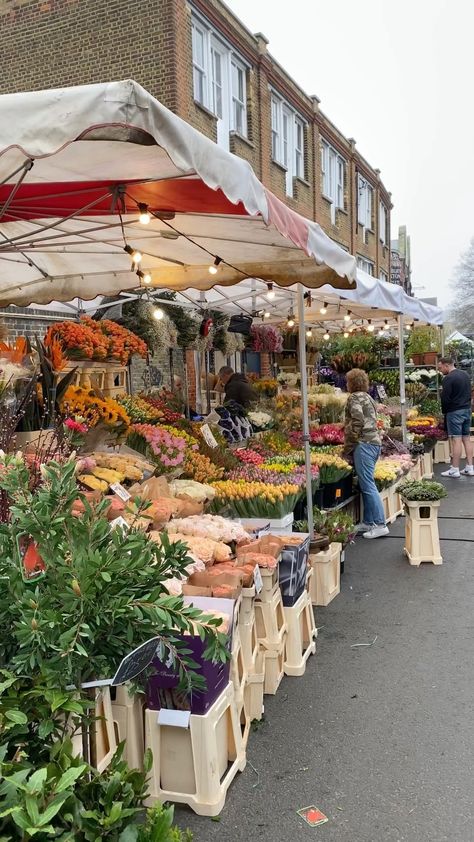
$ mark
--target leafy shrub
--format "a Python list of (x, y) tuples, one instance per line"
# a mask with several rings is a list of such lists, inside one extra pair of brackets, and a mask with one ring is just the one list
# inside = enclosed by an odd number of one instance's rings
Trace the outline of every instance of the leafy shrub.
[(403, 498), (410, 501), (437, 501), (447, 496), (447, 492), (444, 486), (440, 483), (430, 480), (407, 480), (399, 485), (398, 489)]

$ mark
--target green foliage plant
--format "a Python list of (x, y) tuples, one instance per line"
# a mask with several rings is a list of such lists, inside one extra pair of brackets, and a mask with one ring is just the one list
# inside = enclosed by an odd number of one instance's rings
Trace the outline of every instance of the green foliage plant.
[(402, 497), (409, 501), (438, 501), (447, 496), (447, 492), (444, 486), (440, 483), (430, 480), (407, 480), (399, 485), (398, 490)]

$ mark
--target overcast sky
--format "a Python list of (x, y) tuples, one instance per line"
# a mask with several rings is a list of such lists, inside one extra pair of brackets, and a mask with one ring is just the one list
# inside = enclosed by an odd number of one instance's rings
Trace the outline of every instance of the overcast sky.
[(333, 2), (318, 0), (227, 0), (229, 6), (252, 32), (262, 31), (269, 40), (269, 50), (306, 92), (320, 97), (322, 110), (347, 136), (356, 138), (358, 149), (374, 168), (380, 168), (383, 181), (392, 194), (392, 236), (396, 236), (399, 224), (406, 224), (412, 240), (413, 285), (426, 287), (415, 291), (419, 297), (437, 296), (440, 304), (446, 306), (453, 294), (448, 285), (454, 266), (474, 235), (474, 132), (473, 61), (474, 1), (468, 0), (340, 0)]

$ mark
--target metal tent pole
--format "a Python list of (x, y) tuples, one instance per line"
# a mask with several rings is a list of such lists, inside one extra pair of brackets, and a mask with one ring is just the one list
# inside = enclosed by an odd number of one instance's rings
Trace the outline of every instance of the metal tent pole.
[(299, 356), (301, 383), (302, 415), (303, 437), (305, 456), (306, 490), (307, 502), (307, 511), (308, 531), (311, 537), (314, 531), (313, 514), (312, 482), (311, 469), (311, 459), (309, 429), (308, 398), (307, 385), (306, 352), (305, 320), (304, 319), (304, 290), (302, 285), (298, 283), (298, 323), (299, 345)]
[(398, 316), (398, 340), (399, 362), (400, 401), (401, 403), (401, 421), (403, 441), (406, 445), (407, 441), (406, 410), (405, 370), (404, 343), (404, 318), (401, 312)]

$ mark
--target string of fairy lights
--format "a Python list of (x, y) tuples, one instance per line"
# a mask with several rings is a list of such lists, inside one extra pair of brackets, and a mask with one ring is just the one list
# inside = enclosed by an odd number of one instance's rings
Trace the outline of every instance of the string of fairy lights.
[[(164, 212), (156, 213), (150, 210), (147, 204), (143, 202), (137, 202), (139, 224), (148, 225), (153, 217), (159, 220), (168, 227), (167, 238), (176, 239), (182, 236), (192, 244), (204, 252), (211, 260), (208, 267), (209, 274), (216, 275), (223, 264), (242, 274), (246, 278), (246, 273), (226, 261), (172, 225), (170, 220), (174, 218), (174, 212)], [(152, 281), (151, 271), (141, 269), (143, 253), (129, 244), (126, 237), (122, 214), (119, 214), (124, 244), (123, 250), (131, 257), (132, 269), (136, 274), (142, 287), (148, 288), (148, 294), (151, 300), (150, 288)], [(353, 319), (358, 317), (348, 308), (343, 317), (343, 338), (348, 338), (355, 333), (374, 333), (376, 328), (371, 318), (360, 320), (361, 324), (354, 324)], [(276, 294), (273, 282), (267, 282), (266, 298), (270, 303), (275, 300)], [(287, 316), (286, 326), (290, 329), (294, 327), (296, 320), (292, 305)], [(378, 328), (377, 335), (382, 338), (391, 328), (388, 319), (384, 319), (384, 325)], [(159, 307), (154, 307), (153, 314), (155, 319), (160, 320), (164, 318), (165, 312)], [(329, 303), (324, 300), (319, 308), (319, 314), (324, 316), (328, 313)], [(255, 313), (264, 320), (272, 317), (269, 309), (264, 309)], [(414, 321), (404, 325), (405, 331), (410, 331), (416, 326)], [(331, 338), (330, 331), (326, 328), (323, 337), (324, 341), (328, 342)], [(305, 334), (309, 340), (313, 335), (313, 327), (308, 327)], [(307, 299), (306, 304), (311, 307), (311, 294), (309, 290), (305, 295)], [(341, 329), (332, 331), (333, 335), (341, 333)]]

